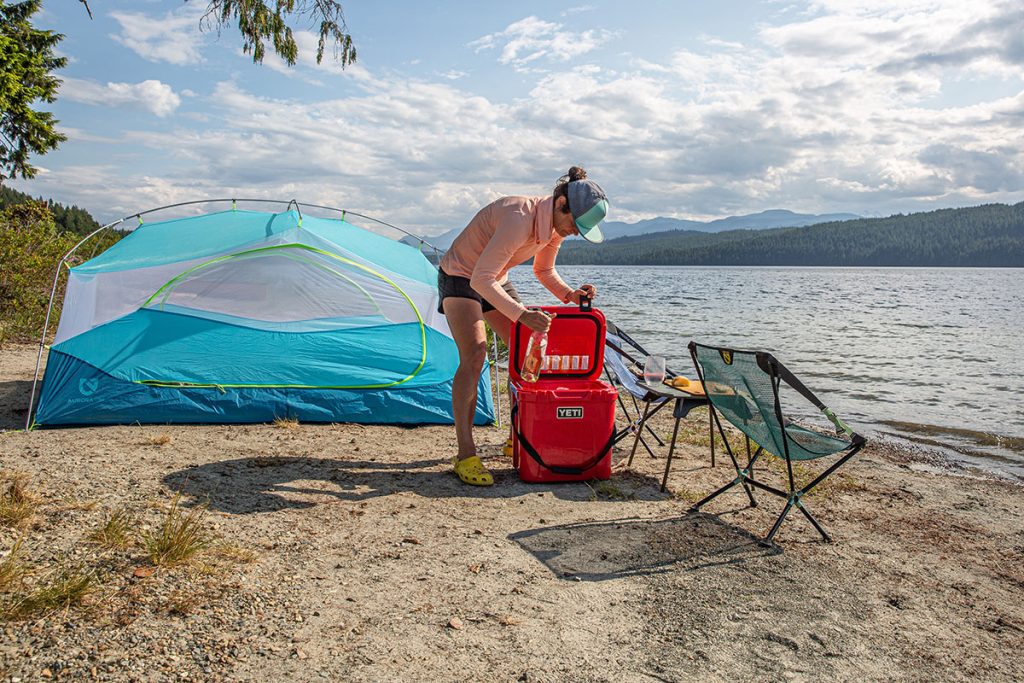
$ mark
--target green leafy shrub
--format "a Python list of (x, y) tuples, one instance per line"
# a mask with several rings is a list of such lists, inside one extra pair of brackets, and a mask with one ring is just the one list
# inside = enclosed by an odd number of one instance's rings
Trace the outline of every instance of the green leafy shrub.
[[(44, 322), (55, 271), (61, 258), (77, 244), (81, 237), (58, 227), (46, 202), (30, 200), (19, 204), (10, 204), (0, 209), (0, 263), (4, 264), (0, 272), (0, 345), (14, 341), (33, 341), (38, 339)], [(124, 233), (108, 230), (92, 238), (67, 264), (72, 266), (103, 251), (121, 238)], [(62, 272), (47, 333), (48, 337), (55, 332), (60, 313), (67, 273)]]

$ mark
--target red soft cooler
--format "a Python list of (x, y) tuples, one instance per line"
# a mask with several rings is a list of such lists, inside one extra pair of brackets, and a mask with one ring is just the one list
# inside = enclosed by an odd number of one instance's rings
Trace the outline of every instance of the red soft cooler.
[(614, 422), (617, 393), (613, 386), (599, 380), (602, 371), (606, 328), (604, 315), (586, 302), (579, 307), (544, 307), (539, 310), (556, 314), (549, 331), (545, 363), (537, 383), (525, 382), (520, 375), (531, 330), (516, 322), (512, 330), (509, 370), (511, 381), (511, 396), (514, 463), (522, 480), (529, 482), (558, 482), (611, 478), (611, 453), (615, 430)]

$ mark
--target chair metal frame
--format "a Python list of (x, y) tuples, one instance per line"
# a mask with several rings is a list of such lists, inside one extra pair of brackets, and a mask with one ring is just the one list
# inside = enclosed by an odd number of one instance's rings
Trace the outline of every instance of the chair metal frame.
[[(610, 366), (615, 367), (608, 354), (606, 354), (605, 373), (609, 383), (613, 385), (617, 384), (623, 387), (629, 395), (634, 407), (635, 416), (631, 415), (620, 391), (617, 400), (627, 422), (626, 426), (616, 431), (614, 442), (617, 443), (631, 434), (637, 434), (639, 440), (651, 457), (656, 457), (643, 435), (644, 428), (657, 443), (660, 448), (665, 445), (662, 439), (653, 431), (649, 425), (645, 425), (645, 417), (651, 401), (664, 403), (666, 399), (654, 396), (648, 391), (640, 397), (630, 387), (617, 370), (613, 375)], [(629, 352), (606, 337), (605, 345), (620, 357), (636, 365), (636, 360)], [(638, 345), (616, 328), (615, 332), (608, 332), (623, 341), (628, 340), (638, 348), (641, 352), (645, 353)], [(641, 411), (640, 401), (645, 405)], [(638, 389), (641, 383), (636, 382)]]
[[(758, 506), (753, 494), (754, 487), (786, 500), (786, 505), (762, 543), (770, 546), (791, 509), (795, 506), (828, 543), (832, 538), (810, 512), (803, 501), (803, 497), (850, 459), (866, 445), (866, 439), (851, 429), (844, 423), (780, 362), (771, 353), (760, 351), (745, 351), (704, 345), (691, 341), (688, 346), (696, 370), (709, 400), (709, 410), (737, 474), (736, 478), (707, 496), (691, 507), (690, 511), (695, 512), (712, 500), (737, 485), (742, 485), (753, 507)], [(747, 446), (748, 463), (741, 468), (729, 443), (714, 403), (714, 399), (706, 384), (704, 370), (697, 357), (697, 347), (724, 353), (754, 354), (758, 367), (770, 377), (774, 401), (774, 416), (782, 432), (783, 454), (787, 467), (788, 493), (755, 478), (754, 465), (765, 449), (759, 444), (751, 456), (749, 445), (752, 438), (738, 425), (734, 425), (743, 432)], [(786, 427), (792, 422), (786, 419), (782, 411), (779, 389), (782, 382), (794, 389), (823, 413), (835, 427), (837, 434), (845, 435), (850, 446), (835, 452), (846, 454), (803, 487), (796, 489)]]

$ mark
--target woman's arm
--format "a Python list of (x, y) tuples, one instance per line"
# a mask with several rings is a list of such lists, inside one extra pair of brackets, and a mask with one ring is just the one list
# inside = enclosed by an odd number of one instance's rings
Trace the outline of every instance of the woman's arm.
[(562, 242), (561, 238), (553, 239), (539, 252), (534, 257), (533, 271), (537, 280), (557, 298), (564, 303), (568, 303), (575, 290), (562, 280), (555, 269), (555, 261)]
[(497, 277), (509, 262), (515, 253), (530, 237), (530, 224), (519, 216), (511, 214), (503, 218), (476, 262), (470, 280), (471, 287), (512, 322), (516, 322), (526, 309), (522, 304), (511, 298), (497, 282)]

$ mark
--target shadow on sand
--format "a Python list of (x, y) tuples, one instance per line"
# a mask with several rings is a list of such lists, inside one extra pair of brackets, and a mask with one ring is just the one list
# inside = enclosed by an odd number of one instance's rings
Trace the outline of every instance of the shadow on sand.
[(32, 384), (29, 380), (0, 381), (0, 430), (10, 430), (23, 429), (28, 408)]
[[(435, 459), (395, 463), (361, 459), (267, 456), (219, 461), (175, 471), (164, 476), (163, 484), (184, 495), (186, 504), (207, 504), (210, 509), (235, 514), (251, 514), (287, 509), (306, 509), (326, 501), (361, 501), (405, 491), (426, 497), (499, 499), (548, 492), (561, 499), (586, 501), (603, 500), (588, 483), (526, 484), (519, 480), (508, 459), (493, 458), (487, 462), (495, 477), (494, 487), (472, 487), (463, 484), (452, 474), (447, 460)], [(657, 478), (632, 474), (618, 481), (634, 490), (628, 496), (634, 500), (665, 500), (668, 496), (659, 492)]]
[(600, 581), (633, 575), (656, 574), (669, 571), (694, 571), (726, 565), (740, 564), (750, 559), (781, 553), (781, 549), (762, 546), (752, 534), (721, 521), (718, 517), (701, 513), (691, 513), (681, 517), (659, 520), (626, 519), (601, 522), (559, 525), (515, 533), (508, 537), (534, 556), (559, 578), (588, 581)]

